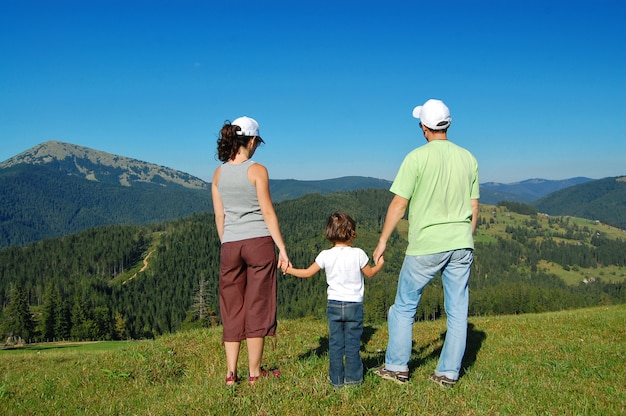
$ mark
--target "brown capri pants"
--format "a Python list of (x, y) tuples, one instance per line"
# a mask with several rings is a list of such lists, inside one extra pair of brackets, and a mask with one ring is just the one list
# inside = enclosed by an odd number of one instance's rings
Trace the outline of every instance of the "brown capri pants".
[(276, 281), (277, 263), (273, 239), (269, 236), (224, 243), (221, 247), (219, 291), (220, 297), (220, 309), (223, 328), (223, 342), (237, 342), (250, 338), (261, 338), (267, 336), (275, 336), (277, 323), (276, 314), (277, 285)]

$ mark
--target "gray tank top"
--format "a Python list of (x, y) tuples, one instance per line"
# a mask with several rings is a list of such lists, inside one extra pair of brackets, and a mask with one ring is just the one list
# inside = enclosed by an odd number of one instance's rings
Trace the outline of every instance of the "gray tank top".
[(248, 160), (240, 164), (224, 163), (220, 169), (220, 176), (217, 188), (224, 206), (225, 214), (224, 232), (222, 242), (223, 243), (259, 237), (271, 236), (266, 225), (259, 205), (256, 188), (248, 179), (247, 174), (249, 167), (255, 162)]

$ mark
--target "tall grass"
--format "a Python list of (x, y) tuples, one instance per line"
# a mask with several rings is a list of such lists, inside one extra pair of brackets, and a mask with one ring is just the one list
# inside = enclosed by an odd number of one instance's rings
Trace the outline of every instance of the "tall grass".
[[(230, 389), (224, 385), (225, 369), (220, 328), (188, 331), (160, 337), (156, 340), (90, 347), (40, 348), (36, 345), (21, 351), (0, 351), (0, 413), (20, 415), (305, 415), (387, 415), (617, 415), (626, 413), (626, 305), (541, 314), (471, 318), (463, 375), (454, 389), (443, 389), (427, 379), (434, 369), (445, 331), (445, 320), (415, 324), (410, 383), (402, 385), (379, 379), (368, 370), (363, 385), (335, 391), (327, 381), (328, 343), (326, 322), (310, 319), (281, 321), (275, 344), (269, 339), (264, 357), (267, 367), (278, 366), (282, 372), (280, 379), (263, 379), (253, 387), (243, 382)], [(370, 370), (383, 362), (388, 332), (385, 324), (366, 326), (363, 338), (362, 353), (365, 366)], [(246, 350), (242, 348), (240, 374), (246, 376)]]

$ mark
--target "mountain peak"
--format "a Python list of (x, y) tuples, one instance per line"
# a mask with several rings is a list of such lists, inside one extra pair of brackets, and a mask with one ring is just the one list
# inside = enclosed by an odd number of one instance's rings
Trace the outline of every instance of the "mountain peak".
[(143, 184), (151, 184), (164, 186), (172, 185), (195, 189), (208, 189), (208, 184), (200, 179), (186, 173), (154, 164), (85, 147), (59, 141), (51, 140), (35, 146), (0, 164), (0, 169), (7, 168), (20, 164), (43, 165), (62, 171), (68, 174), (83, 177), (87, 180), (110, 183), (117, 183), (124, 186), (131, 186)]
[(25, 151), (3, 163), (3, 165), (7, 164), (10, 166), (15, 164), (24, 163), (36, 164), (47, 163), (54, 159), (58, 160), (62, 160), (69, 156), (74, 156), (82, 158), (89, 157), (90, 152), (94, 154), (100, 152), (84, 147), (80, 146), (53, 140), (39, 144), (30, 149)]

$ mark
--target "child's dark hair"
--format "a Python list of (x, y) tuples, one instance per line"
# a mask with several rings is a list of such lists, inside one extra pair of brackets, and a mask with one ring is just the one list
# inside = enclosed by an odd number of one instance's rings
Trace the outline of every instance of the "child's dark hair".
[(224, 125), (221, 129), (217, 143), (217, 154), (219, 161), (226, 162), (235, 158), (240, 147), (247, 145), (251, 138), (250, 136), (238, 135), (236, 132), (242, 130), (240, 126), (232, 125), (230, 121), (225, 121)]
[(356, 221), (344, 212), (335, 212), (328, 218), (325, 230), (325, 237), (333, 243), (344, 242), (348, 241), (356, 237)]

